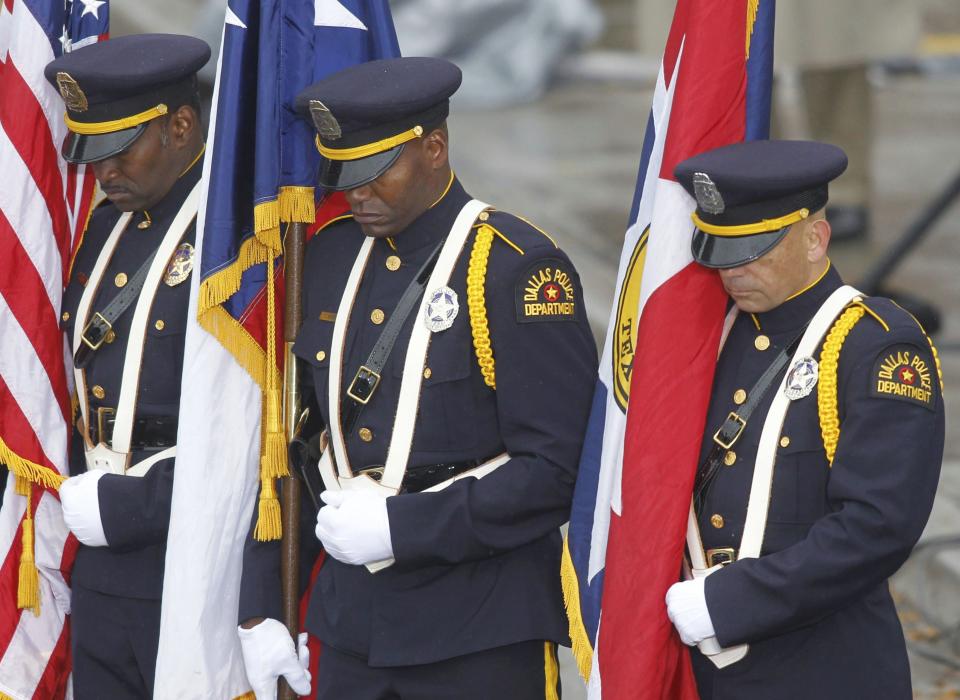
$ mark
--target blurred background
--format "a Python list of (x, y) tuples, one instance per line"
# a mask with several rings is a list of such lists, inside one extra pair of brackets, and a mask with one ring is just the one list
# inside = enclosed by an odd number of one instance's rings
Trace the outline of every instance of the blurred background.
[[(850, 154), (851, 168), (831, 189), (831, 218), (835, 232), (830, 256), (847, 281), (867, 290), (884, 289), (921, 316), (939, 347), (946, 385), (947, 443), (939, 493), (931, 521), (917, 551), (892, 583), (911, 651), (916, 698), (960, 698), (960, 374), (960, 44), (960, 2), (952, 0), (778, 0), (773, 131), (776, 137), (824, 139), (842, 146)], [(607, 326), (623, 234), (626, 229), (653, 86), (675, 3), (668, 0), (390, 0), (402, 51), (406, 55), (443, 55), (464, 69), (465, 84), (456, 97), (450, 122), (452, 163), (471, 194), (530, 219), (557, 238), (581, 272), (591, 323), (600, 346)], [(111, 0), (112, 35), (166, 30), (202, 36), (217, 49), (225, 0)], [(564, 697), (576, 700), (585, 696), (566, 652), (564, 659)], [(212, 84), (213, 61), (204, 77)]]

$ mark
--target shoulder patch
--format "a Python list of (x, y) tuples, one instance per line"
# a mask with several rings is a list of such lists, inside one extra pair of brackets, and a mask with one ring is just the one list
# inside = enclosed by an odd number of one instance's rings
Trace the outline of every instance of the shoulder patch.
[(515, 292), (515, 298), (517, 321), (523, 323), (550, 321), (575, 321), (580, 300), (576, 298), (575, 288), (569, 263), (557, 258), (539, 259), (527, 268), (517, 281)]
[(890, 346), (882, 351), (875, 362), (871, 374), (871, 396), (881, 398), (905, 401), (921, 405), (931, 411), (935, 410), (935, 399), (933, 379), (934, 367), (927, 352), (923, 352), (913, 345), (904, 343)]

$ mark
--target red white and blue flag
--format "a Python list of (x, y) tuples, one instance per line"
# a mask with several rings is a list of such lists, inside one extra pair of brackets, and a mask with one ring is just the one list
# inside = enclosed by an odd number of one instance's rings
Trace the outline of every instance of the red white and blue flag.
[(619, 267), (616, 291), (575, 492), (569, 532), (564, 551), (563, 582), (576, 661), (588, 684), (590, 700), (683, 700), (697, 698), (689, 657), (667, 617), (664, 601), (667, 588), (679, 578), (693, 482), (727, 299), (716, 274), (695, 264), (691, 254), (693, 200), (673, 177), (675, 164), (700, 152), (729, 143), (768, 137), (772, 61), (774, 0), (679, 0), (670, 30), (646, 128), (635, 196)]
[(69, 273), (71, 255), (88, 219), (95, 183), (91, 170), (65, 163), (59, 152), (66, 133), (62, 98), (44, 78), (44, 66), (62, 53), (106, 38), (108, 27), (108, 3), (101, 0), (0, 0), (0, 172), (5, 180), (0, 188), (0, 349), (0, 460), (9, 470), (0, 511), (0, 697), (18, 700), (60, 698), (69, 693), (69, 575), (77, 544), (64, 525), (55, 488), (67, 473), (71, 412), (69, 376), (65, 364), (65, 347), (59, 325), (62, 295)]
[(193, 277), (183, 373), (177, 456), (165, 569), (161, 629), (154, 697), (161, 700), (189, 697), (216, 700), (239, 697), (248, 691), (236, 629), (242, 552), (255, 508), (258, 480), (273, 487), (274, 479), (259, 472), (262, 436), (276, 427), (264, 397), (277, 390), (282, 367), (281, 338), (283, 304), (281, 227), (285, 222), (320, 223), (347, 210), (343, 197), (324, 198), (318, 209), (314, 190), (319, 160), (311, 128), (293, 112), (293, 98), (305, 87), (335, 71), (358, 62), (400, 54), (387, 0), (228, 0), (203, 175), (205, 187), (197, 223), (197, 270)]

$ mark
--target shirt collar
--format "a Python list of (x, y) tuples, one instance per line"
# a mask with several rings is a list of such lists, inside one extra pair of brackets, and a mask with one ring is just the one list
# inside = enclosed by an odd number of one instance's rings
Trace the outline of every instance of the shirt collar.
[(204, 151), (202, 151), (179, 177), (166, 195), (155, 205), (146, 211), (152, 220), (165, 220), (176, 215), (187, 196), (202, 176)]
[(798, 330), (809, 322), (832, 292), (843, 285), (839, 272), (829, 263), (827, 270), (815, 283), (771, 310), (753, 315), (762, 333), (772, 334)]
[(435, 245), (449, 233), (451, 225), (462, 208), (471, 198), (454, 175), (447, 189), (437, 202), (419, 216), (406, 228), (391, 238), (397, 252), (402, 255), (411, 253), (430, 245)]

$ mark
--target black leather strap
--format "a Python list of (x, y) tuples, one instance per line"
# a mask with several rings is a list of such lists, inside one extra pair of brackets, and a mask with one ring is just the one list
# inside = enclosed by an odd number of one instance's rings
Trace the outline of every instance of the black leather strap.
[[(177, 438), (178, 416), (137, 416), (133, 422), (130, 450), (156, 450), (165, 449), (176, 445)], [(102, 421), (103, 435), (99, 435), (97, 421), (92, 421), (90, 428), (90, 436), (94, 445), (103, 442), (112, 446), (112, 436), (115, 417), (111, 414)]]
[(380, 376), (404, 323), (422, 295), (444, 244), (445, 240), (438, 244), (407, 287), (380, 334), (365, 362), (360, 367), (348, 388), (341, 407), (342, 425), (345, 435), (351, 434), (364, 407), (369, 402), (380, 382)]
[(806, 328), (806, 325), (777, 356), (749, 390), (746, 401), (729, 412), (725, 420), (714, 434), (712, 448), (698, 470), (695, 481), (694, 492), (694, 510), (699, 516), (710, 488), (718, 473), (725, 454), (735, 444), (742, 434), (750, 417), (774, 383), (792, 356)]
[(74, 356), (74, 364), (77, 369), (84, 369), (92, 358), (94, 353), (103, 343), (114, 324), (138, 297), (147, 277), (159, 247), (141, 266), (130, 280), (102, 311), (94, 313), (92, 318), (81, 332), (81, 342)]

